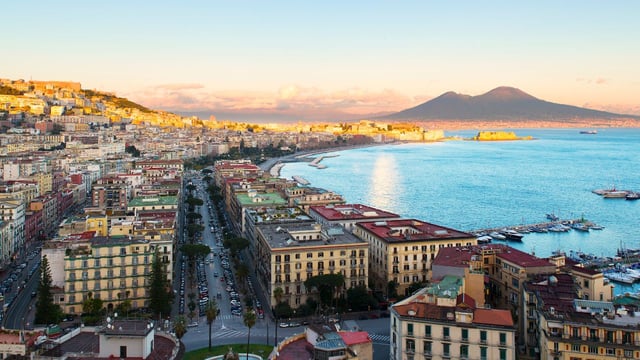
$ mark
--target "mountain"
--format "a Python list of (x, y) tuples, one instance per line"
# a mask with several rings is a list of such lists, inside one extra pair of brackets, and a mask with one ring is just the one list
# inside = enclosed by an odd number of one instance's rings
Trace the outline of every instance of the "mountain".
[(395, 113), (377, 118), (389, 120), (507, 120), (511, 121), (524, 120), (612, 119), (623, 118), (639, 119), (639, 116), (617, 114), (550, 102), (538, 99), (516, 88), (510, 87), (498, 87), (484, 94), (477, 96), (464, 95), (453, 92), (448, 92), (417, 106)]

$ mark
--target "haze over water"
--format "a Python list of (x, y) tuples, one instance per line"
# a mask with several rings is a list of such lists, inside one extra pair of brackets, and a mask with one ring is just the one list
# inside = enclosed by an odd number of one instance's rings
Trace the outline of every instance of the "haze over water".
[[(316, 169), (303, 162), (288, 164), (281, 169), (281, 177), (302, 176), (314, 186), (331, 190), (343, 195), (348, 203), (361, 203), (393, 212), (407, 218), (414, 218), (465, 231), (548, 221), (544, 214), (553, 213), (563, 219), (584, 218), (606, 227), (601, 231), (536, 234), (526, 234), (522, 243), (508, 242), (514, 247), (541, 257), (550, 256), (553, 250), (580, 251), (600, 256), (614, 256), (618, 247), (640, 248), (639, 218), (640, 202), (621, 199), (605, 199), (590, 192), (595, 189), (612, 187), (640, 191), (640, 129), (600, 129), (597, 135), (580, 134), (578, 129), (546, 130), (523, 129), (514, 131), (520, 136), (532, 135), (537, 140), (496, 142), (455, 141), (421, 144), (389, 145), (350, 150), (327, 154), (340, 156), (324, 158), (321, 163), (328, 168)], [(469, 137), (477, 132), (456, 132), (445, 134)], [(631, 290), (628, 286), (616, 285), (616, 293)]]

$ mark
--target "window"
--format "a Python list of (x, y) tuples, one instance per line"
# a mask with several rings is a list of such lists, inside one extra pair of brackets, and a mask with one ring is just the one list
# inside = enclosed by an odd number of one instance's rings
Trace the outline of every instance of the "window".
[(407, 326), (407, 335), (412, 336), (413, 336), (413, 325), (412, 323), (408, 323)]
[(502, 360), (506, 360), (507, 358), (507, 350), (505, 349), (499, 349), (499, 355), (500, 353), (499, 359)]
[(407, 339), (406, 342), (406, 351), (409, 353), (415, 353), (415, 341), (411, 339)]
[(461, 334), (462, 341), (466, 341), (470, 340), (468, 338), (468, 329), (462, 329)]
[(598, 352), (598, 347), (596, 346), (589, 346), (588, 348), (588, 352), (592, 354), (597, 354)]
[(448, 340), (450, 337), (450, 328), (448, 327), (443, 327), (443, 339)]
[(481, 347), (480, 348), (480, 360), (487, 360), (487, 347), (483, 346)]
[(575, 352), (580, 352), (581, 350), (580, 344), (572, 344), (572, 351)]
[(481, 331), (480, 332), (480, 341), (482, 344), (486, 344), (487, 342), (487, 332), (483, 330)]
[(461, 345), (460, 346), (460, 358), (463, 359), (464, 359), (468, 358), (469, 348), (469, 346), (465, 344)]
[(502, 346), (506, 345), (506, 333), (500, 333), (499, 335), (500, 345)]
[(450, 344), (446, 343), (444, 343), (442, 344), (443, 350), (443, 357), (450, 357)]
[(431, 336), (431, 326), (429, 325), (425, 325), (425, 331), (424, 329), (425, 337), (430, 338)]
[(432, 349), (432, 342), (430, 341), (426, 341), (423, 343), (424, 349), (424, 355), (431, 355)]

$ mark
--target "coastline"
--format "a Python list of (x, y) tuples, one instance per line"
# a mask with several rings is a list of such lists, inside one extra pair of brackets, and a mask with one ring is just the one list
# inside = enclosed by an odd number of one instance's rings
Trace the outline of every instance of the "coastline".
[(408, 142), (400, 141), (393, 141), (395, 142), (381, 143), (376, 143), (352, 145), (341, 146), (322, 149), (305, 150), (286, 156), (275, 158), (271, 158), (257, 165), (265, 172), (269, 172), (272, 177), (280, 178), (280, 170), (288, 163), (305, 161), (302, 160), (317, 155), (354, 149), (379, 146), (403, 144)]

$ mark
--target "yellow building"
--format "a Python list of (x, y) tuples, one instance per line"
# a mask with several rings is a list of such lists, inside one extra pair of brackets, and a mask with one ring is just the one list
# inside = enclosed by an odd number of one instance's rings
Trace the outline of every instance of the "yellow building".
[[(87, 299), (89, 295), (103, 300), (106, 308), (110, 311), (126, 300), (130, 301), (131, 308), (148, 307), (148, 295), (147, 291), (148, 277), (156, 251), (155, 244), (144, 239), (125, 236), (119, 237), (98, 237), (76, 239), (77, 241), (67, 241), (64, 259), (64, 312), (74, 314), (81, 314), (83, 301)], [(165, 267), (171, 266), (165, 263)]]
[(515, 340), (516, 329), (509, 310), (476, 308), (474, 300), (469, 296), (465, 296), (461, 288), (434, 289), (424, 288), (408, 298), (391, 306), (390, 326), (391, 342), (389, 358), (395, 360), (450, 359), (514, 360), (516, 355)]
[(368, 244), (354, 236), (345, 232), (340, 228), (322, 228), (319, 224), (312, 221), (290, 222), (274, 223), (266, 225), (257, 225), (255, 229), (256, 240), (255, 249), (256, 258), (255, 264), (259, 282), (267, 295), (271, 306), (275, 306), (276, 302), (274, 290), (280, 287), (283, 295), (281, 301), (285, 302), (294, 308), (306, 302), (307, 297), (316, 295), (304, 287), (304, 281), (317, 275), (334, 274), (343, 274), (345, 282), (345, 291), (350, 288), (360, 286), (368, 286)]
[(471, 234), (413, 219), (398, 219), (396, 220), (361, 222), (356, 224), (352, 233), (370, 244), (369, 254), (370, 274), (371, 279), (376, 289), (386, 291), (390, 282), (395, 283), (397, 293), (408, 295), (409, 286), (413, 283), (427, 282), (430, 278), (429, 273), (432, 261), (438, 253), (440, 248), (459, 246), (468, 246), (477, 244), (477, 238)]

